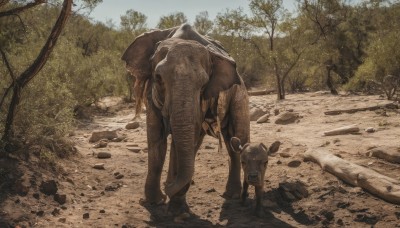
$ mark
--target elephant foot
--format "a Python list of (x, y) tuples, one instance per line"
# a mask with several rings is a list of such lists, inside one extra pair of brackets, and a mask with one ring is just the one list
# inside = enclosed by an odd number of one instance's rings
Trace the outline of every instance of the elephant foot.
[(168, 213), (171, 215), (176, 216), (175, 218), (181, 217), (181, 219), (186, 217), (185, 213), (186, 214), (190, 215), (191, 213), (191, 212), (188, 205), (186, 201), (186, 197), (184, 196), (173, 196), (170, 200), (168, 204)]
[(229, 199), (237, 199), (241, 198), (241, 189), (238, 190), (240, 191), (230, 191), (228, 190), (224, 192), (222, 196), (224, 197), (222, 198)]
[(265, 218), (267, 216), (264, 210), (262, 209), (264, 208), (258, 208), (260, 209), (256, 209), (255, 214), (257, 217), (261, 218)]
[(156, 206), (165, 204), (167, 198), (166, 195), (162, 194), (156, 197), (146, 198), (145, 199), (141, 198), (139, 201), (139, 204), (143, 206), (148, 205), (154, 205)]

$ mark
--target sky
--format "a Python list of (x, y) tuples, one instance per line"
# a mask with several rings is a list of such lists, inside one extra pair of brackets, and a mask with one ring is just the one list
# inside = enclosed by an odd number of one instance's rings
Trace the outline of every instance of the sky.
[[(236, 9), (241, 6), (247, 14), (250, 12), (248, 5), (250, 0), (103, 0), (92, 12), (90, 16), (93, 20), (105, 23), (107, 20), (111, 20), (118, 27), (120, 23), (120, 16), (125, 14), (126, 11), (130, 9), (141, 12), (147, 16), (147, 24), (149, 28), (155, 28), (161, 16), (165, 16), (171, 13), (178, 12), (182, 12), (187, 16), (189, 24), (193, 24), (196, 15), (202, 11), (208, 11), (209, 17), (212, 21), (219, 12), (224, 12), (227, 8), (232, 9)], [(295, 9), (296, 0), (283, 0), (285, 8), (291, 11)]]

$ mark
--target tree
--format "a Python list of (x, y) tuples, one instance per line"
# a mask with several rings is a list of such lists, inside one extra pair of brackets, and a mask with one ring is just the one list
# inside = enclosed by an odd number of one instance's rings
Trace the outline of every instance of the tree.
[(178, 26), (182, 24), (187, 22), (187, 17), (181, 12), (175, 12), (177, 13), (172, 13), (166, 16), (162, 16), (159, 21), (157, 28), (161, 29), (165, 29)]
[(205, 35), (212, 31), (213, 23), (209, 18), (209, 16), (207, 11), (202, 11), (195, 17), (194, 28), (201, 34)]
[(120, 23), (122, 31), (128, 31), (132, 33), (139, 32), (145, 30), (147, 26), (146, 24), (147, 18), (147, 16), (140, 12), (139, 12), (132, 9), (126, 11), (125, 15), (120, 16), (121, 21)]
[[(12, 83), (6, 90), (0, 102), (0, 107), (2, 106), (6, 96), (12, 89), (12, 97), (9, 106), (3, 134), (2, 140), (8, 142), (12, 136), (12, 128), (15, 115), (16, 109), (21, 99), (21, 93), (24, 88), (37, 74), (43, 67), (46, 63), (48, 58), (52, 51), (71, 12), (72, 0), (64, 0), (61, 12), (50, 33), (46, 42), (42, 48), (39, 54), (33, 63), (23, 72), (17, 77), (14, 73), (4, 51), (1, 51), (2, 57), (12, 79)], [(11, 15), (21, 12), (20, 9), (28, 9), (29, 4), (39, 3), (43, 3), (45, 1), (36, 1), (33, 3), (29, 3), (25, 6), (17, 7), (7, 11), (0, 12), (0, 15), (7, 15), (7, 12), (14, 11)]]

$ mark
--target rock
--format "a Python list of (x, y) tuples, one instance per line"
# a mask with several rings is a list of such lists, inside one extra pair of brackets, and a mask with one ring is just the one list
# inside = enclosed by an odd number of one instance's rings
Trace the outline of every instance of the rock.
[(118, 137), (116, 130), (112, 130), (114, 131), (105, 131), (93, 132), (91, 138), (89, 140), (90, 143), (96, 142), (102, 139), (106, 139), (111, 140)]
[(94, 148), (103, 148), (107, 147), (108, 143), (108, 140), (104, 139), (103, 139), (99, 141), (100, 142), (96, 144), (95, 143)]
[(125, 176), (123, 174), (119, 174), (114, 177), (117, 179), (121, 179)]
[(104, 170), (105, 169), (104, 166), (106, 164), (102, 163), (98, 163), (94, 165), (93, 168), (95, 169)]
[(250, 116), (250, 121), (255, 121), (262, 116), (266, 114), (266, 112), (265, 112), (260, 108), (256, 107), (252, 107), (254, 108), (251, 108), (249, 112)]
[(126, 136), (119, 136), (110, 140), (113, 142), (121, 142), (125, 140), (126, 138)]
[(60, 209), (56, 208), (54, 208), (54, 210), (50, 213), (54, 216), (56, 216), (60, 214)]
[(205, 148), (206, 149), (214, 149), (216, 148), (210, 145), (206, 145)]
[(106, 210), (102, 209), (98, 212), (101, 213), (105, 213), (105, 211)]
[(136, 121), (129, 123), (124, 127), (127, 129), (136, 129), (140, 127), (140, 123)]
[(360, 129), (359, 128), (357, 125), (353, 124), (354, 125), (350, 125), (334, 129), (329, 131), (325, 131), (323, 134), (326, 136), (340, 135), (352, 133), (356, 133), (359, 132)]
[(58, 189), (56, 182), (54, 180), (51, 180), (47, 181), (42, 181), (41, 185), (40, 186), (40, 191), (45, 194), (48, 195), (53, 195), (57, 193)]
[(210, 193), (215, 192), (217, 191), (213, 188), (210, 189), (206, 191), (204, 192), (206, 193)]
[(16, 181), (13, 187), (14, 191), (19, 195), (22, 196), (26, 196), (28, 194), (29, 190), (30, 187), (28, 183), (27, 183), (23, 180), (19, 180), (17, 181)]
[(66, 202), (66, 195), (64, 194), (55, 194), (54, 196), (54, 200), (60, 204), (61, 205), (65, 204)]
[(281, 124), (283, 125), (293, 123), (298, 119), (300, 118), (298, 113), (292, 112), (284, 112), (286, 113), (282, 113), (275, 121), (275, 124)]
[(365, 129), (365, 132), (370, 133), (372, 133), (376, 131), (373, 127), (369, 127)]
[(256, 122), (259, 123), (264, 123), (268, 121), (270, 116), (270, 114), (268, 113), (258, 118)]
[(39, 210), (41, 211), (36, 212), (36, 215), (40, 217), (42, 217), (44, 215), (44, 211), (43, 210)]
[(89, 219), (90, 216), (89, 213), (84, 213), (83, 215), (83, 219)]
[(290, 108), (291, 109), (287, 109), (287, 112), (294, 112), (294, 109)]
[(128, 150), (134, 152), (134, 153), (138, 153), (142, 150), (141, 149), (140, 147), (127, 147)]
[(274, 109), (274, 115), (276, 116), (280, 114), (280, 110), (278, 109)]
[(66, 218), (62, 217), (58, 219), (58, 222), (65, 223), (66, 222)]
[(296, 168), (300, 166), (301, 165), (301, 161), (297, 160), (292, 160), (294, 161), (290, 161), (288, 164), (288, 166), (292, 168)]
[(354, 217), (354, 221), (359, 222), (363, 222), (371, 225), (375, 225), (379, 220), (379, 218), (377, 216), (367, 212), (368, 213), (361, 213), (357, 214), (355, 218)]
[(280, 152), (279, 155), (284, 158), (288, 158), (292, 156), (288, 153), (286, 152)]
[(40, 197), (39, 193), (35, 193), (31, 195), (36, 199), (39, 199)]
[(97, 158), (102, 159), (112, 158), (111, 157), (111, 153), (107, 152), (100, 152), (97, 154)]

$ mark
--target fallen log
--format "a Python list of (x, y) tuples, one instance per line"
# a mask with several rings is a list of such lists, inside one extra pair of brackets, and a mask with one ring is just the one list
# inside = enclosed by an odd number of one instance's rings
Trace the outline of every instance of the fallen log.
[(379, 158), (387, 161), (393, 163), (400, 163), (400, 148), (392, 147), (378, 147), (368, 150), (366, 153), (367, 156), (371, 156)]
[(393, 103), (388, 103), (388, 104), (372, 106), (368, 107), (358, 108), (351, 109), (337, 110), (333, 110), (324, 112), (325, 115), (338, 115), (344, 113), (353, 113), (361, 111), (372, 111), (384, 108), (389, 109), (398, 109), (399, 107), (397, 104)]
[(346, 134), (359, 132), (360, 130), (358, 126), (354, 124), (355, 125), (351, 125), (338, 128), (329, 131), (325, 131), (323, 134), (326, 136), (341, 135)]
[(275, 89), (269, 90), (265, 89), (265, 90), (252, 91), (248, 91), (248, 95), (251, 96), (258, 96), (270, 94), (276, 92), (276, 90)]
[(375, 195), (391, 203), (400, 204), (400, 181), (381, 174), (375, 171), (350, 162), (340, 158), (321, 148), (314, 151), (309, 150), (304, 155), (304, 160), (312, 161), (320, 165), (322, 169), (332, 174), (350, 185), (360, 187), (366, 191)]

